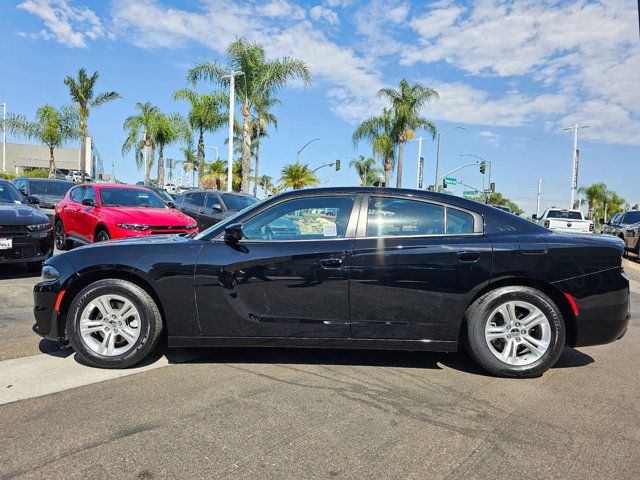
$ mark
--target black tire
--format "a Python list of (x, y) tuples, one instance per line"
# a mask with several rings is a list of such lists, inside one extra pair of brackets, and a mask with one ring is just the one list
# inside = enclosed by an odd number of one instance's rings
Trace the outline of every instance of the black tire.
[(104, 228), (100, 228), (96, 233), (94, 237), (94, 242), (100, 242), (107, 241), (111, 239), (109, 232)]
[[(130, 367), (140, 362), (151, 353), (157, 344), (163, 329), (161, 314), (154, 300), (146, 291), (135, 284), (124, 280), (116, 279), (106, 279), (94, 282), (82, 290), (73, 300), (67, 316), (67, 334), (71, 345), (84, 362), (95, 367), (114, 369), (121, 369)], [(140, 315), (140, 336), (132, 347), (122, 355), (110, 356), (101, 355), (88, 348), (79, 332), (80, 317), (83, 310), (88, 303), (100, 296), (107, 294), (116, 294), (129, 300), (137, 309)]]
[[(562, 315), (556, 304), (544, 293), (536, 289), (523, 286), (508, 286), (495, 289), (478, 298), (468, 309), (466, 315), (465, 344), (469, 354), (483, 369), (496, 376), (512, 378), (531, 378), (538, 377), (555, 364), (561, 355), (565, 345), (566, 331)], [(538, 308), (548, 319), (550, 326), (551, 333), (549, 346), (544, 354), (534, 362), (528, 365), (511, 365), (497, 358), (491, 351), (485, 338), (485, 326), (490, 319), (491, 313), (502, 303), (513, 300), (527, 302)]]
[(64, 230), (64, 225), (61, 219), (59, 218), (55, 220), (54, 229), (55, 246), (57, 250), (61, 251), (65, 251), (71, 249), (73, 245), (72, 241), (68, 239)]

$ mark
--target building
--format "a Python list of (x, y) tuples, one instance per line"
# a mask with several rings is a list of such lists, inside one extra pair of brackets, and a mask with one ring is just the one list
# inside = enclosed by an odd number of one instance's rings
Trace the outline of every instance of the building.
[[(50, 156), (48, 146), (12, 143), (6, 143), (6, 171), (20, 175), (26, 170), (39, 169), (48, 169)], [(85, 169), (87, 173), (95, 179), (109, 179), (111, 175), (105, 174), (102, 158), (91, 138), (87, 136)], [(54, 150), (56, 168), (66, 173), (69, 170), (78, 170), (80, 165), (80, 148), (73, 148), (59, 147)], [(1, 171), (4, 165), (0, 164)]]

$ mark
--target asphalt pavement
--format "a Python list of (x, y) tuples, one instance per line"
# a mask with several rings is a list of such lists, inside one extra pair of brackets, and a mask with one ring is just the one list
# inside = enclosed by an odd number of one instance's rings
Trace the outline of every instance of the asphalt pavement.
[(0, 270), (0, 320), (0, 469), (0, 478), (121, 478), (142, 479), (187, 478), (391, 478), (449, 479), (576, 478), (636, 478), (640, 467), (640, 347), (640, 265), (630, 261), (626, 269), (632, 281), (632, 327), (623, 339), (610, 345), (566, 350), (556, 366), (539, 379), (511, 380), (488, 377), (463, 354), (273, 349), (215, 349), (160, 352), (140, 369), (119, 373), (92, 369), (77, 362), (72, 352), (58, 350), (55, 344), (41, 340), (31, 332), (31, 288), (39, 279), (25, 271)]

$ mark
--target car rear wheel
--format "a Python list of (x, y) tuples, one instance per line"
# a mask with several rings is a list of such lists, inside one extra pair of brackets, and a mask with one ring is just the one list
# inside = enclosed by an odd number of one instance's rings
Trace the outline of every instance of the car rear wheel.
[(162, 331), (162, 320), (158, 307), (150, 295), (137, 285), (127, 281), (116, 279), (104, 279), (96, 282), (88, 286), (79, 293), (73, 301), (69, 311), (67, 330), (70, 343), (78, 355), (89, 365), (104, 368), (127, 368), (140, 362), (154, 349)]
[(73, 242), (67, 238), (64, 229), (64, 225), (61, 219), (57, 219), (54, 226), (55, 234), (55, 245), (57, 250), (62, 251), (69, 250), (72, 246)]
[(544, 292), (528, 287), (520, 286), (501, 287), (484, 295), (475, 301), (467, 311), (466, 346), (471, 356), (482, 368), (495, 375), (505, 377), (530, 378), (539, 376), (556, 363), (564, 348), (566, 332), (561, 313), (553, 301)]
[(104, 229), (100, 229), (96, 234), (94, 240), (96, 242), (102, 242), (110, 240), (110, 236), (109, 232)]

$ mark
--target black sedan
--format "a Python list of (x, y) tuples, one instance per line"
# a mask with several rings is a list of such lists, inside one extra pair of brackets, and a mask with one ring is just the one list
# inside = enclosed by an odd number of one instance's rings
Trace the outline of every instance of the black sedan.
[(24, 197), (10, 182), (0, 179), (0, 264), (7, 263), (26, 263), (29, 268), (33, 270), (39, 269), (44, 261), (52, 255), (53, 249), (53, 235), (52, 226), (47, 216), (29, 204), (37, 205), (37, 199), (30, 197)]
[(38, 206), (42, 212), (46, 214), (52, 222), (55, 216), (55, 207), (58, 202), (63, 199), (69, 189), (76, 185), (69, 181), (54, 179), (32, 178), (26, 177), (18, 177), (12, 181), (13, 185), (26, 197), (30, 197), (38, 199)]
[[(121, 368), (137, 364), (154, 348), (164, 329), (169, 346), (273, 346), (421, 350), (452, 352), (463, 346), (480, 365), (493, 374), (514, 377), (538, 376), (557, 362), (565, 345), (577, 347), (612, 342), (624, 335), (629, 319), (629, 283), (622, 267), (623, 244), (619, 239), (561, 235), (496, 208), (453, 196), (412, 190), (361, 188), (329, 188), (288, 192), (261, 202), (192, 237), (161, 237), (115, 241), (80, 248), (48, 260), (43, 271), (43, 282), (35, 286), (35, 331), (44, 337), (70, 343), (81, 358), (94, 367)], [(274, 234), (279, 226), (293, 224), (284, 235)]]

